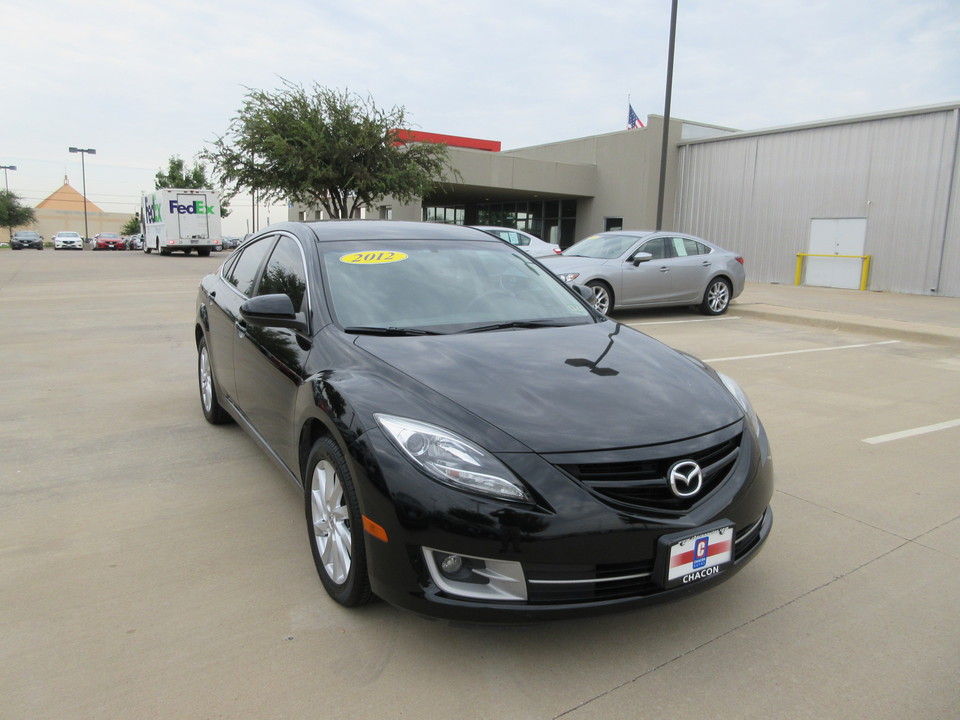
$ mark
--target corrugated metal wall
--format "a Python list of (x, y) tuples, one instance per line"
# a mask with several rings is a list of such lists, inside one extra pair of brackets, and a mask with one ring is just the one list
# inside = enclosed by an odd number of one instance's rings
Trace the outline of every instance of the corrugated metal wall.
[(806, 252), (812, 218), (867, 218), (866, 254), (872, 255), (869, 289), (909, 293), (960, 296), (960, 172), (957, 167), (959, 118), (957, 105), (875, 117), (688, 143), (680, 146), (680, 181), (675, 222), (677, 230), (699, 235), (745, 255), (749, 281), (793, 284), (797, 253)]

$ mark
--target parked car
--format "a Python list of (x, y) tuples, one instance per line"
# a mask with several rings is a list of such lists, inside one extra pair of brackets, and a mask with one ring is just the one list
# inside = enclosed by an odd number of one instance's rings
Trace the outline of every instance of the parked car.
[(142, 235), (137, 234), (133, 235), (127, 236), (123, 238), (126, 249), (131, 250), (142, 250), (143, 244)]
[(15, 231), (11, 239), (10, 246), (13, 250), (25, 249), (30, 249), (43, 250), (43, 238), (36, 231)]
[(95, 250), (126, 250), (126, 244), (118, 233), (104, 232), (95, 235), (92, 241), (92, 248)]
[(83, 250), (83, 239), (77, 232), (67, 231), (59, 231), (53, 238), (54, 246), (54, 250), (69, 249)]
[(303, 492), (309, 541), (321, 583), (332, 598), (344, 606), (362, 605), (374, 594), (400, 607), (425, 615), (476, 622), (527, 621), (624, 609), (704, 591), (731, 577), (756, 555), (772, 528), (773, 465), (766, 433), (745, 395), (732, 379), (592, 309), (589, 290), (569, 287), (520, 251), (477, 230), (450, 225), (385, 221), (330, 221), (321, 223), (281, 223), (257, 233), (199, 285), (195, 324), (201, 409), (209, 423), (238, 422)]
[(220, 250), (227, 249), (234, 249), (238, 246), (240, 242), (240, 238), (237, 236), (223, 236), (221, 245)]
[(472, 226), (494, 235), (517, 247), (531, 255), (537, 257), (553, 254), (558, 254), (562, 251), (558, 245), (545, 241), (529, 233), (513, 228), (489, 226)]
[(614, 309), (625, 308), (686, 305), (697, 306), (706, 316), (725, 313), (731, 300), (742, 292), (745, 282), (744, 261), (742, 257), (698, 237), (672, 232), (630, 231), (611, 231), (589, 236), (563, 251), (561, 255), (541, 259), (544, 264), (566, 282), (590, 287), (594, 292), (596, 308), (605, 314)]

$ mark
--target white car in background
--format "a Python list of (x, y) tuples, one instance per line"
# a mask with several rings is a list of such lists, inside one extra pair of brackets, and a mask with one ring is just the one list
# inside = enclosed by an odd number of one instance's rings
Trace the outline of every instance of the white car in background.
[(490, 226), (471, 226), (477, 229), (482, 230), (499, 238), (519, 248), (534, 257), (539, 257), (557, 254), (561, 252), (559, 246), (545, 241), (529, 233), (513, 228)]
[(53, 238), (55, 250), (70, 249), (83, 250), (83, 239), (77, 232), (65, 231), (60, 231)]

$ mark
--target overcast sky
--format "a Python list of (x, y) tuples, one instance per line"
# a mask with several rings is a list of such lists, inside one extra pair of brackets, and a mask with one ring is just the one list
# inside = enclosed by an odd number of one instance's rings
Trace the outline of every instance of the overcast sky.
[[(578, 0), (489, 0), (461, 3), (432, 0), (234, 0), (230, 1), (0, 0), (3, 35), (3, 108), (0, 112), (0, 165), (17, 165), (7, 178), (11, 189), (33, 206), (68, 179), (81, 190), (81, 156), (67, 153), (69, 146), (97, 149), (85, 162), (88, 197), (107, 212), (135, 212), (141, 191), (153, 189), (153, 176), (174, 153), (189, 161), (229, 126), (249, 88), (277, 90), (283, 78), (308, 86), (314, 83), (370, 96), (381, 107), (404, 106), (412, 126), (425, 131), (496, 140), (509, 149), (622, 130), (626, 127), (628, 96), (639, 117), (663, 113), (671, 0)], [(949, 102), (960, 101), (960, 0), (680, 0), (671, 113), (674, 117), (748, 130)], [(238, 203), (224, 233), (241, 235), (251, 211)], [(285, 219), (276, 207), (271, 221)]]

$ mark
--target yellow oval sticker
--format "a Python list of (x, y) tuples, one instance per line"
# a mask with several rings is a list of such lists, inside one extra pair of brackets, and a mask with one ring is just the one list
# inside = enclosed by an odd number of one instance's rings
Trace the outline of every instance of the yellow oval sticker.
[(344, 263), (357, 265), (376, 264), (381, 264), (397, 262), (404, 260), (408, 257), (405, 253), (393, 251), (367, 251), (351, 253), (343, 256), (339, 260)]

